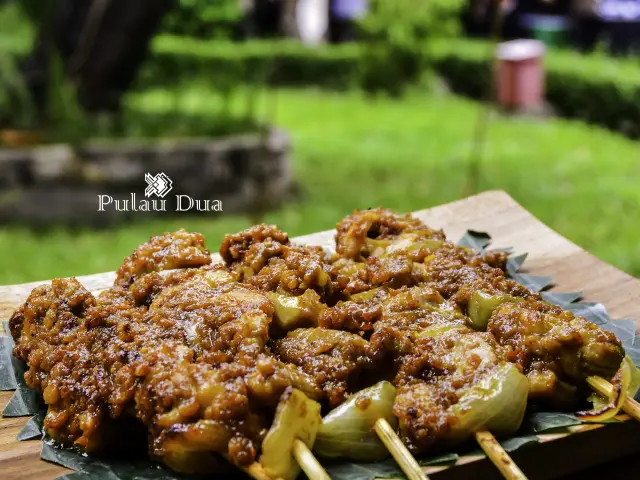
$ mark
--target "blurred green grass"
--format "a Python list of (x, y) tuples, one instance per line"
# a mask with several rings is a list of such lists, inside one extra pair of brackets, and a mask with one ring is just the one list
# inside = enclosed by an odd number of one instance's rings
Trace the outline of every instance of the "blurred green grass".
[(9, 2), (0, 6), (0, 53), (24, 53), (28, 52), (33, 40), (35, 32), (33, 26), (25, 17), (18, 4), (13, 2)]
[[(294, 148), (292, 168), (303, 193), (299, 200), (265, 216), (265, 221), (275, 223), (295, 235), (331, 228), (340, 218), (356, 208), (384, 206), (404, 211), (420, 209), (461, 198), (465, 183), (473, 129), (478, 113), (479, 104), (453, 96), (414, 92), (404, 100), (369, 99), (358, 93), (329, 93), (311, 90), (281, 90), (269, 92), (271, 102), (278, 100), (271, 120), (291, 132)], [(636, 276), (640, 276), (640, 144), (616, 134), (575, 121), (518, 119), (494, 115), (490, 125), (478, 189), (503, 189), (551, 227), (594, 254)], [(0, 285), (55, 277), (93, 273), (116, 269), (123, 257), (152, 234), (183, 227), (205, 233), (210, 250), (216, 250), (224, 234), (250, 226), (249, 217), (213, 214), (196, 217), (183, 216), (133, 223), (105, 231), (55, 229), (37, 233), (18, 226), (0, 229)], [(207, 112), (206, 99), (213, 94), (203, 85), (197, 85), (179, 94), (189, 113)], [(131, 102), (152, 113), (164, 90), (136, 93)], [(234, 103), (243, 101), (240, 94)]]

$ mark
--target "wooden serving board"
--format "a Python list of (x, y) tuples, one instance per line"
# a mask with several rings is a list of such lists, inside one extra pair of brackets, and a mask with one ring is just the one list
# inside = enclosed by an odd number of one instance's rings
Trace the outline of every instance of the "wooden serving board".
[[(635, 318), (638, 331), (640, 326), (640, 312), (637, 306), (640, 299), (640, 281), (599, 260), (547, 227), (523, 208), (504, 192), (490, 191), (469, 198), (414, 213), (430, 227), (443, 229), (451, 240), (457, 241), (467, 229), (486, 231), (492, 236), (492, 247), (513, 247), (516, 252), (529, 252), (524, 270), (537, 275), (554, 275), (555, 289), (559, 291), (584, 291), (584, 300), (604, 303), (613, 318)], [(512, 456), (530, 479), (573, 478), (637, 478), (640, 474), (640, 424), (630, 421), (604, 426), (598, 425), (584, 425), (571, 427), (576, 434), (540, 434), (541, 443), (514, 451)], [(29, 418), (1, 418), (0, 423), (0, 479), (50, 479), (70, 471), (39, 459), (41, 441), (17, 442), (16, 435)], [(482, 456), (465, 456), (452, 467), (429, 467), (425, 469), (433, 479), (473, 479), (501, 478), (494, 466)], [(14, 309), (22, 303), (34, 287), (45, 282), (36, 282), (26, 284), (0, 287), (0, 320), (7, 320)], [(90, 290), (104, 289), (111, 285), (116, 275), (110, 272), (77, 278)], [(332, 246), (334, 231), (328, 231), (298, 237), (295, 242)], [(0, 410), (8, 401), (12, 392), (0, 392)], [(148, 239), (141, 238), (140, 243)]]

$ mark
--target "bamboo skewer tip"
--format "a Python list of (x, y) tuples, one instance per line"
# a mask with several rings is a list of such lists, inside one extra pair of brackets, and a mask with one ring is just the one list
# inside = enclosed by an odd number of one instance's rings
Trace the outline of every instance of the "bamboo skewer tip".
[(256, 462), (246, 467), (242, 468), (245, 473), (255, 480), (273, 480), (266, 472), (260, 463)]
[[(479, 445), (507, 480), (526, 480), (526, 477), (517, 465), (510, 457), (491, 433), (487, 431), (481, 431), (474, 434)], [(611, 383), (599, 376), (592, 376), (587, 378), (587, 382), (591, 388), (600, 394), (605, 396), (609, 396), (613, 394), (614, 388)], [(640, 404), (634, 399), (627, 396), (622, 408), (627, 414), (636, 420), (640, 422)]]
[(527, 478), (517, 465), (492, 434), (488, 431), (481, 431), (475, 433), (476, 440), (487, 456), (507, 480), (527, 480)]
[[(612, 396), (614, 388), (612, 384), (603, 378), (598, 376), (592, 376), (587, 378), (587, 383), (598, 393), (604, 396)], [(627, 395), (621, 409), (635, 420), (640, 422), (640, 404), (633, 398)]]
[(603, 378), (598, 376), (590, 376), (586, 378), (587, 384), (594, 390), (601, 395), (608, 397), (614, 394), (614, 388), (612, 384)]
[(307, 445), (301, 439), (296, 439), (293, 444), (293, 448), (292, 452), (294, 457), (302, 469), (310, 480), (331, 480), (330, 476), (326, 472)]
[(640, 403), (631, 397), (627, 396), (623, 405), (622, 410), (635, 420), (640, 422)]
[[(428, 480), (428, 477), (397, 435), (392, 427), (385, 419), (382, 418), (377, 420), (374, 426), (376, 432), (396, 461), (410, 480)], [(494, 464), (507, 480), (527, 480), (527, 478), (491, 433), (487, 431), (482, 431), (475, 434), (477, 442)]]
[(409, 480), (428, 480), (428, 476), (425, 473), (391, 426), (385, 418), (379, 418), (374, 425), (375, 432), (384, 444), (398, 464)]

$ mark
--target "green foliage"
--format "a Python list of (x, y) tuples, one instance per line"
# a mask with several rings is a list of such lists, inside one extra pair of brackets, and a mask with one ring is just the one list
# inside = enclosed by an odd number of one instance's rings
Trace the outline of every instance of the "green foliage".
[[(546, 97), (560, 115), (580, 119), (612, 129), (617, 130), (634, 137), (640, 136), (640, 66), (635, 60), (613, 59), (602, 54), (582, 55), (574, 52), (562, 50), (549, 50), (545, 58), (546, 86)], [(483, 98), (490, 87), (492, 48), (488, 43), (468, 40), (448, 40), (435, 42), (429, 45), (429, 62), (447, 81), (454, 91), (476, 98)]]
[[(260, 92), (254, 89), (243, 88), (232, 95), (223, 93), (214, 86), (201, 81), (191, 83), (191, 87), (174, 89), (164, 88), (149, 89), (141, 93), (131, 93), (128, 97), (122, 113), (121, 123), (126, 126), (126, 130), (119, 136), (142, 139), (194, 137), (216, 137), (258, 131), (259, 127), (257, 106)], [(199, 94), (206, 90), (206, 95)]]
[(379, 40), (397, 45), (401, 45), (417, 47), (420, 43), (428, 37), (451, 37), (459, 34), (461, 29), (460, 18), (462, 9), (466, 2), (462, 0), (396, 0), (392, 2), (385, 0), (372, 0), (371, 13), (361, 22), (362, 32), (364, 40)]
[(396, 0), (392, 2), (385, 0), (373, 0), (371, 12), (362, 22), (360, 26), (363, 49), (360, 61), (362, 87), (369, 92), (385, 92), (395, 96), (402, 94), (407, 86), (418, 81), (424, 69), (425, 55), (423, 47), (430, 37), (455, 35), (460, 30), (460, 14), (464, 0)]
[[(422, 209), (459, 198), (463, 189), (471, 135), (478, 113), (479, 104), (460, 97), (415, 92), (400, 100), (364, 98), (361, 92), (336, 93), (295, 89), (268, 93), (277, 96), (277, 124), (291, 134), (293, 145), (291, 170), (303, 193), (299, 199), (265, 215), (265, 222), (278, 224), (293, 236), (333, 228), (337, 220), (357, 208), (385, 206), (403, 211)], [(491, 121), (479, 189), (504, 189), (542, 221), (600, 258), (635, 275), (640, 275), (640, 191), (638, 187), (638, 144), (619, 135), (577, 122), (555, 119), (542, 122), (496, 117)], [(104, 231), (56, 229), (38, 233), (24, 228), (6, 227), (0, 230), (0, 283), (7, 284), (114, 270), (137, 245), (153, 234), (184, 228), (206, 234), (208, 247), (215, 252), (225, 233), (238, 231), (252, 224), (246, 216), (227, 213), (223, 215), (190, 216), (183, 213), (171, 218), (138, 219), (133, 223)], [(158, 90), (132, 94), (131, 103), (145, 114), (201, 115), (203, 121), (215, 121), (215, 110), (209, 100), (216, 95), (215, 85), (181, 85), (179, 101), (172, 104), (171, 91)], [(245, 111), (240, 95), (233, 100), (232, 113)]]
[(238, 0), (179, 0), (174, 8), (167, 16), (164, 22), (163, 29), (166, 33), (201, 38), (233, 39), (241, 26), (242, 16)]
[(34, 29), (38, 29), (45, 20), (46, 19), (51, 17), (53, 10), (57, 2), (50, 0), (20, 0), (16, 2), (19, 7), (22, 14), (31, 24)]
[(76, 146), (87, 136), (91, 127), (88, 119), (78, 102), (74, 86), (65, 76), (62, 61), (57, 55), (50, 60), (50, 78), (47, 88), (47, 102), (44, 112), (39, 112), (20, 70), (15, 57), (7, 54), (0, 54), (0, 121), (3, 125), (13, 129), (24, 130), (37, 130), (44, 129), (46, 133), (45, 141), (56, 142), (65, 142)]
[(33, 39), (33, 32), (39, 29), (44, 21), (51, 16), (51, 11), (56, 2), (37, 0), (21, 0), (0, 8), (0, 31), (4, 32), (11, 31), (11, 34), (0, 38), (0, 122), (10, 128), (22, 130), (46, 130), (45, 140), (55, 142), (79, 143), (90, 127), (86, 117), (77, 100), (75, 88), (70, 80), (65, 77), (61, 58), (55, 55), (49, 60), (50, 74), (47, 86), (47, 103), (42, 114), (38, 110), (19, 67), (20, 60), (28, 52)]
[(63, 60), (56, 54), (50, 60), (50, 76), (49, 80), (46, 110), (46, 126), (47, 140), (58, 143), (68, 143), (77, 147), (87, 138), (91, 130), (90, 120), (82, 108), (78, 101), (75, 87), (65, 74)]
[(34, 34), (34, 26), (25, 15), (23, 10), (24, 6), (18, 5), (21, 2), (11, 2), (0, 6), (0, 52), (13, 53), (24, 53), (28, 51)]
[(302, 86), (314, 86), (341, 89), (359, 86), (358, 69), (360, 50), (357, 45), (344, 45), (332, 47), (320, 47), (311, 49), (295, 41), (250, 41), (241, 43), (221, 42), (206, 42), (164, 35), (155, 39), (152, 56), (139, 75), (137, 89), (173, 85), (192, 82), (193, 78), (206, 79), (211, 85), (228, 84), (244, 84)]
[(11, 128), (28, 130), (37, 127), (38, 115), (34, 103), (22, 77), (15, 58), (12, 55), (0, 53), (0, 123), (5, 124)]
[[(255, 83), (285, 86), (313, 86), (332, 89), (362, 88), (366, 90), (399, 93), (431, 67), (444, 78), (454, 91), (478, 99), (485, 98), (491, 81), (491, 44), (482, 41), (461, 39), (427, 39), (414, 48), (418, 53), (406, 52), (405, 47), (396, 48), (397, 58), (389, 60), (390, 51), (383, 46), (370, 52), (358, 45), (343, 45), (310, 49), (293, 41), (254, 41), (237, 44), (226, 42), (206, 42), (164, 35), (155, 39), (152, 57), (141, 74), (137, 88), (187, 83), (195, 77), (205, 78), (214, 85), (221, 81), (237, 84)], [(552, 49), (547, 52), (545, 59), (547, 98), (561, 115), (578, 118), (635, 136), (640, 135), (640, 66), (635, 60), (610, 58), (601, 54), (583, 55), (574, 52)]]
[[(464, 0), (399, 0), (392, 2), (377, 0), (372, 4), (372, 11), (361, 23), (361, 44), (335, 47), (310, 49), (296, 42), (249, 42), (240, 44), (213, 42), (207, 43), (187, 38), (165, 35), (158, 37), (154, 44), (154, 56), (141, 76), (139, 86), (147, 86), (161, 79), (176, 79), (176, 72), (182, 72), (182, 78), (190, 79), (194, 75), (206, 77), (215, 83), (236, 76), (235, 81), (254, 82), (259, 79), (282, 85), (315, 85), (334, 88), (341, 88), (358, 86), (372, 92), (382, 91), (395, 95), (401, 94), (407, 86), (418, 81), (423, 72), (426, 60), (423, 48), (429, 38), (454, 35), (460, 31), (460, 14)], [(211, 5), (199, 0), (181, 0), (180, 7), (173, 12), (167, 24), (167, 31), (184, 35), (203, 36), (203, 32), (194, 32), (190, 25), (201, 25), (205, 18), (219, 18), (222, 11), (230, 18), (240, 14), (236, 1)]]

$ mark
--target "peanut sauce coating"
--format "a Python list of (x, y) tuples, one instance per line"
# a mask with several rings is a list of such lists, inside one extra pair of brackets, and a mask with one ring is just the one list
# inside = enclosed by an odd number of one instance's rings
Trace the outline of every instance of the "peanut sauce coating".
[[(456, 427), (454, 408), (478, 380), (509, 363), (528, 377), (530, 402), (571, 409), (585, 398), (584, 378), (590, 374), (613, 378), (625, 354), (618, 338), (583, 319), (542, 301), (541, 296), (506, 277), (506, 252), (476, 252), (450, 243), (441, 231), (431, 229), (414, 217), (382, 209), (357, 211), (337, 224), (336, 252), (332, 257), (320, 247), (293, 244), (279, 227), (261, 224), (224, 238), (220, 251), (224, 264), (213, 264), (201, 234), (180, 231), (152, 237), (123, 262), (113, 287), (97, 294), (90, 293), (75, 279), (57, 279), (35, 290), (10, 319), (10, 330), (17, 344), (13, 353), (27, 363), (26, 382), (41, 393), (48, 408), (44, 429), (57, 442), (90, 453), (111, 449), (123, 435), (122, 424), (135, 420), (147, 431), (149, 455), (181, 473), (225, 472), (227, 460), (242, 467), (260, 459), (261, 445), (284, 392), (291, 386), (322, 403), (324, 412), (342, 403), (349, 395), (384, 379), (397, 387), (394, 409), (402, 439), (416, 455), (450, 442)], [(473, 330), (469, 309), (475, 292), (509, 299), (491, 311), (485, 332)]]
[[(96, 297), (87, 291), (74, 279), (55, 279), (50, 286), (36, 288), (11, 320), (11, 332), (16, 341), (15, 355), (25, 360), (29, 366), (25, 378), (29, 386), (42, 392), (48, 407), (44, 428), (55, 441), (90, 452), (107, 448), (109, 441), (117, 442), (106, 434), (121, 415), (129, 415), (139, 419), (148, 429), (150, 454), (175, 469), (192, 473), (194, 460), (210, 466), (212, 455), (222, 454), (235, 463), (245, 465), (255, 460), (281, 394), (290, 386), (296, 386), (314, 399), (324, 395), (311, 378), (293, 366), (284, 364), (271, 355), (266, 345), (274, 308), (270, 300), (253, 286), (236, 284), (232, 274), (220, 266), (206, 266), (199, 269), (180, 270), (165, 276), (155, 273), (140, 276), (127, 288), (117, 285)], [(152, 238), (151, 245), (143, 245), (138, 251), (166, 252), (170, 259), (155, 254), (143, 261), (145, 270), (160, 270), (164, 266), (185, 264), (177, 253), (182, 247), (185, 257), (193, 259), (193, 249), (183, 242), (185, 232), (177, 232), (175, 244), (171, 244), (170, 235)]]
[(153, 236), (150, 241), (143, 244), (134, 251), (131, 256), (127, 257), (116, 273), (115, 285), (126, 286), (132, 284), (135, 279), (144, 274), (154, 271), (196, 267), (211, 264), (210, 252), (204, 246), (204, 236), (199, 233), (190, 233), (182, 229), (171, 234), (167, 233), (161, 236)]

